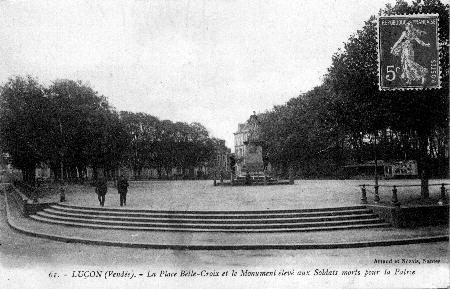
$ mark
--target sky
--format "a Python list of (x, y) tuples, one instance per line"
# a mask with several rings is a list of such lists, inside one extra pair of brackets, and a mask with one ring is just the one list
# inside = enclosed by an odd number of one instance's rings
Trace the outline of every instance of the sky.
[(214, 137), (225, 139), (227, 146), (234, 149), (233, 135), (239, 123), (246, 121), (253, 111), (263, 112), (319, 85), (331, 62), (331, 57), (351, 35), (361, 28), (367, 19), (393, 0), (321, 0), (283, 1), (193, 0), (77, 1), (16, 1), (0, 0), (0, 84), (12, 76), (29, 74), (38, 78), (40, 82), (48, 85), (55, 79), (81, 80), (109, 99), (110, 104), (118, 110), (148, 113), (162, 119), (177, 121), (202, 123)]

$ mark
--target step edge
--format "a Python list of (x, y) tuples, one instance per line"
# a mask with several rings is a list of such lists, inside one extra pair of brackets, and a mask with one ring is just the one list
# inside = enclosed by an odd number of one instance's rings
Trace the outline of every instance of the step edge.
[(93, 229), (123, 230), (136, 231), (148, 231), (171, 232), (211, 232), (234, 233), (272, 233), (295, 232), (320, 231), (341, 230), (372, 228), (392, 227), (389, 223), (363, 224), (359, 224), (343, 226), (315, 227), (295, 228), (287, 229), (283, 228), (273, 229), (262, 229), (258, 230), (252, 229), (229, 229), (225, 230), (215, 229), (202, 229), (161, 227), (161, 228), (132, 227), (118, 226), (113, 228), (105, 225), (89, 224), (85, 224), (73, 222), (67, 222), (55, 220), (49, 221), (36, 218), (33, 217), (34, 220), (47, 224), (86, 228)]
[(251, 210), (253, 211), (245, 210), (240, 211), (220, 210), (215, 211), (201, 210), (184, 211), (178, 210), (161, 210), (139, 209), (117, 208), (92, 207), (90, 206), (80, 206), (68, 204), (57, 203), (50, 207), (61, 207), (82, 209), (89, 210), (100, 211), (135, 212), (167, 213), (176, 214), (178, 213), (183, 214), (256, 214), (275, 213), (304, 212), (329, 211), (335, 211), (359, 209), (369, 209), (364, 205), (358, 205), (346, 206), (334, 207), (312, 208), (297, 209), (275, 210)]
[[(86, 220), (78, 218), (57, 218), (50, 216), (39, 214), (36, 215), (46, 219), (52, 220), (69, 221), (73, 221), (82, 223), (87, 224), (98, 224), (116, 226), (120, 224), (128, 226), (134, 225), (138, 225), (143, 227), (147, 225), (150, 226), (158, 226), (167, 224), (173, 226), (177, 225), (182, 226), (209, 227), (225, 227), (228, 225), (216, 224), (206, 224), (184, 223), (166, 223), (136, 222), (130, 223), (117, 221), (105, 220)], [(344, 223), (346, 224), (370, 222), (378, 223), (383, 220), (377, 218), (368, 218), (370, 219), (350, 220), (333, 221), (313, 222), (303, 222), (283, 224), (284, 223), (264, 224), (242, 224), (241, 226), (261, 227), (266, 226), (273, 226), (277, 225), (282, 226), (294, 226), (299, 225), (305, 226), (322, 224), (324, 226), (331, 226), (337, 224)], [(232, 225), (235, 226), (240, 226), (238, 225)]]
[(268, 217), (258, 218), (194, 218), (173, 216), (173, 217), (148, 216), (144, 217), (139, 216), (139, 217), (123, 215), (114, 216), (108, 215), (94, 215), (75, 213), (63, 213), (59, 211), (53, 211), (47, 209), (40, 211), (48, 215), (62, 217), (71, 217), (89, 219), (127, 221), (131, 222), (156, 220), (179, 221), (195, 221), (202, 222), (200, 221), (213, 222), (242, 222), (249, 221), (247, 222), (266, 221), (281, 221), (304, 220), (336, 219), (358, 219), (375, 218), (379, 216), (373, 213), (361, 214), (338, 215), (312, 216), (286, 217), (274, 217), (266, 218)]

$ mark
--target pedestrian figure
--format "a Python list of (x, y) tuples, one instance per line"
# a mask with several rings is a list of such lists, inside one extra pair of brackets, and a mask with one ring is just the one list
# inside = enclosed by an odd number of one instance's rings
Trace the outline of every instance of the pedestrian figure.
[(125, 176), (121, 175), (119, 178), (117, 185), (119, 196), (120, 194), (120, 206), (126, 205), (126, 199), (127, 191), (129, 184), (127, 179)]
[(249, 172), (247, 171), (245, 178), (245, 184), (247, 185), (251, 185), (251, 176)]
[(66, 201), (65, 190), (63, 187), (60, 187), (60, 202), (64, 202)]
[(101, 206), (103, 207), (105, 202), (105, 196), (107, 192), (107, 183), (106, 179), (103, 176), (99, 176), (97, 180), (96, 187), (96, 191), (100, 205)]

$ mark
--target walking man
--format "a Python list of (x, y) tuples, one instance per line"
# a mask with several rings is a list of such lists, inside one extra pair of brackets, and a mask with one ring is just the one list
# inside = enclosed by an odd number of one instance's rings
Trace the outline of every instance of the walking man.
[(96, 191), (100, 205), (101, 206), (103, 207), (105, 202), (105, 198), (107, 191), (107, 182), (105, 177), (103, 176), (98, 176), (97, 182), (96, 185)]
[(117, 185), (119, 196), (120, 194), (120, 206), (122, 206), (126, 205), (126, 199), (127, 191), (129, 184), (127, 179), (125, 176), (121, 175), (119, 178)]

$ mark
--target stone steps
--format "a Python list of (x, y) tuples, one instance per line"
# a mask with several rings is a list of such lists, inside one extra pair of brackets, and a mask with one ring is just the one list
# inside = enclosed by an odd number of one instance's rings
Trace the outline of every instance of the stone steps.
[(295, 210), (277, 211), (273, 210), (267, 211), (218, 211), (214, 212), (202, 211), (165, 211), (117, 209), (84, 207), (70, 207), (55, 205), (45, 210), (46, 212), (63, 213), (78, 213), (90, 215), (98, 215), (119, 216), (150, 218), (178, 218), (201, 219), (242, 219), (295, 218), (318, 217), (348, 215), (358, 215), (371, 214), (370, 210), (363, 208), (334, 209), (308, 210)]
[[(252, 180), (251, 183), (254, 184), (252, 183), (264, 184), (264, 180)], [(239, 179), (235, 179), (234, 182), (237, 183), (246, 183), (246, 180)], [(272, 183), (276, 183), (279, 181), (277, 180), (268, 180), (265, 182), (269, 184)]]
[(217, 228), (213, 229), (195, 228), (190, 228), (182, 227), (184, 228), (164, 227), (148, 227), (126, 226), (109, 226), (87, 223), (86, 224), (77, 222), (63, 221), (43, 218), (35, 215), (31, 217), (36, 220), (48, 223), (69, 226), (103, 229), (129, 230), (144, 231), (188, 232), (212, 232), (235, 233), (271, 233), (294, 232), (328, 231), (335, 230), (365, 229), (374, 228), (389, 227), (390, 225), (386, 223), (363, 224), (353, 225), (348, 225), (332, 226), (326, 227), (322, 226), (303, 228), (288, 228), (256, 229), (231, 229)]
[(42, 222), (71, 226), (77, 226), (93, 228), (159, 231), (184, 231), (207, 232), (284, 232), (330, 230), (379, 227), (385, 227), (390, 225), (383, 222), (379, 217), (363, 206), (292, 210), (242, 211), (170, 211), (126, 209), (120, 208), (97, 208), (55, 204), (29, 217)]
[[(251, 179), (251, 184), (264, 184), (264, 176), (253, 176)], [(245, 176), (238, 176), (234, 181), (235, 184), (243, 184), (247, 183), (247, 180)], [(271, 177), (266, 177), (266, 184), (274, 184), (278, 183), (278, 180)]]
[[(179, 216), (167, 214), (168, 215), (158, 215), (142, 216), (118, 215), (94, 214), (79, 212), (63, 212), (49, 208), (37, 213), (40, 215), (49, 217), (53, 216), (58, 217), (70, 217), (94, 220), (106, 220), (130, 222), (158, 222), (162, 223), (166, 222), (171, 223), (184, 223), (229, 224), (255, 224), (262, 223), (266, 224), (275, 223), (315, 222), (360, 219), (367, 219), (376, 218), (377, 216), (371, 213), (363, 214), (358, 214), (322, 216), (318, 217), (314, 216), (305, 217), (291, 216), (276, 216), (271, 215), (267, 216), (262, 216), (257, 219), (254, 215), (250, 218), (221, 218), (218, 216)], [(235, 217), (243, 217), (241, 216), (232, 216)]]
[(132, 210), (128, 207), (101, 207), (97, 206), (93, 207), (87, 206), (80, 206), (63, 203), (59, 203), (51, 206), (53, 208), (67, 209), (84, 210), (99, 212), (108, 212), (145, 213), (178, 214), (201, 215), (233, 215), (240, 214), (244, 215), (263, 214), (277, 214), (298, 213), (321, 212), (329, 212), (357, 210), (371, 211), (364, 205), (359, 205), (335, 207), (313, 208), (296, 209), (278, 210), (242, 210), (236, 211), (226, 210), (222, 211), (218, 210), (211, 211), (205, 210), (191, 210), (187, 211), (183, 210), (155, 210), (134, 208)]

